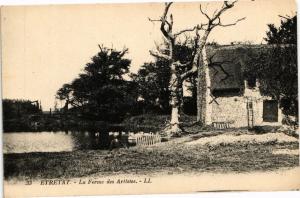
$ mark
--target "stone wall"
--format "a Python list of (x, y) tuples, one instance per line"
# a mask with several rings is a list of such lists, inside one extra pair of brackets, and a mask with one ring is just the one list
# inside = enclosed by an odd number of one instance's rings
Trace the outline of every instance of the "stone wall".
[(232, 122), (231, 127), (248, 127), (248, 122), (247, 101), (251, 99), (253, 106), (253, 110), (254, 126), (269, 125), (280, 125), (282, 121), (282, 112), (280, 108), (278, 110), (278, 122), (263, 122), (263, 101), (272, 99), (268, 97), (254, 98), (250, 98), (243, 96), (236, 96), (234, 97), (219, 97), (214, 100), (212, 104), (212, 112), (211, 116), (212, 122)]
[(248, 127), (247, 112), (246, 100), (244, 97), (240, 96), (235, 96), (233, 97), (221, 97), (215, 98), (216, 102), (214, 101), (211, 103), (212, 107), (212, 112), (211, 116), (212, 122), (232, 122), (231, 127)]
[(249, 89), (245, 82), (245, 88), (243, 96), (238, 96), (218, 97), (211, 103), (212, 109), (211, 118), (212, 122), (228, 122), (232, 123), (230, 127), (248, 127), (248, 113), (247, 104), (250, 100), (252, 102), (253, 110), (253, 126), (268, 125), (280, 125), (282, 120), (282, 113), (280, 108), (278, 106), (278, 122), (263, 122), (263, 102), (266, 100), (272, 100), (271, 97), (262, 96), (257, 86), (253, 89)]

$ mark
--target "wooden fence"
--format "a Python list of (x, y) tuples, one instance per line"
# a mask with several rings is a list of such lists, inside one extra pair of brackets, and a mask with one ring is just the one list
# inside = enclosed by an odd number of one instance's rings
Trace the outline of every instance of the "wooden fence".
[(218, 129), (225, 129), (232, 128), (232, 124), (234, 123), (231, 122), (213, 122), (212, 124), (213, 128)]
[(135, 135), (136, 143), (137, 146), (148, 146), (153, 145), (157, 143), (160, 143), (161, 142), (161, 138), (159, 134), (145, 133), (147, 134), (137, 134)]

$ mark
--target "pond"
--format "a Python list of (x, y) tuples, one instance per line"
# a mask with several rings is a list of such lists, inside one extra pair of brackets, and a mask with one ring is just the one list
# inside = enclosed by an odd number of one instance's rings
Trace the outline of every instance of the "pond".
[(104, 133), (85, 131), (86, 132), (78, 131), (68, 131), (48, 132), (12, 132), (3, 134), (3, 153), (17, 153), (40, 152), (61, 152), (78, 150), (93, 149), (108, 149), (111, 140), (108, 132), (102, 132)]

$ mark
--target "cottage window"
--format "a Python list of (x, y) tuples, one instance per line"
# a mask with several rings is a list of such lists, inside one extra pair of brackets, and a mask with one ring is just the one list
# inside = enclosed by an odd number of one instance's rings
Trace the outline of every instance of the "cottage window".
[(250, 79), (249, 77), (247, 81), (248, 85), (248, 88), (253, 89), (256, 87), (256, 78), (254, 77), (250, 77)]

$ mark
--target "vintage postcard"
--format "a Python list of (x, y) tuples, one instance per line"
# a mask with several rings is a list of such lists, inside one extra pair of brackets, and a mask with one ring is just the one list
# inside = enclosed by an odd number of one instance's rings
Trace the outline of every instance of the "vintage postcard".
[(93, 4), (71, 5), (53, 5), (1, 6), (1, 48), (3, 125), (4, 197), (63, 196), (178, 193), (186, 193), (214, 191), (288, 191), (300, 189), (298, 109), (297, 26), (297, 8), (295, 0), (247, 0), (243, 1), (219, 1)]

